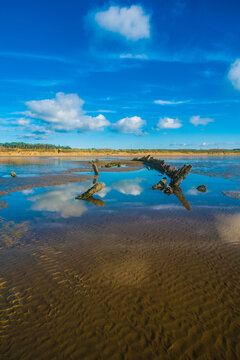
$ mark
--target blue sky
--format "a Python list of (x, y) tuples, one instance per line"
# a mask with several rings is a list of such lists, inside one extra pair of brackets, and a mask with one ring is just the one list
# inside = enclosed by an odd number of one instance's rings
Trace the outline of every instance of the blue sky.
[(207, 0), (197, 1), (191, 0), (125, 1), (37, 0), (8, 0), (0, 4), (0, 142), (13, 141), (52, 143), (81, 148), (227, 148), (240, 148), (240, 29), (239, 24), (240, 2), (236, 0), (224, 1)]

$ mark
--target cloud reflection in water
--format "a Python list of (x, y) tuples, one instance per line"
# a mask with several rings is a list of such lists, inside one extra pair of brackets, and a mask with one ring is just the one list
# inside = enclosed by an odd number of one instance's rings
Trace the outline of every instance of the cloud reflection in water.
[(216, 215), (216, 225), (219, 235), (222, 239), (223, 240), (232, 243), (240, 243), (240, 213), (236, 213), (236, 214), (229, 215), (221, 214)]
[(136, 196), (141, 194), (142, 193), (144, 189), (139, 185), (144, 179), (138, 178), (134, 179), (125, 179), (116, 181), (112, 183), (112, 188), (118, 191), (119, 192), (124, 194)]
[(75, 200), (76, 195), (87, 190), (90, 186), (91, 182), (88, 181), (83, 183), (78, 183), (63, 185), (58, 186), (57, 189), (40, 194), (29, 198), (29, 200), (33, 202), (31, 209), (37, 211), (47, 211), (52, 212), (57, 214), (63, 218), (76, 217), (80, 217), (87, 210), (87, 206), (84, 202)]

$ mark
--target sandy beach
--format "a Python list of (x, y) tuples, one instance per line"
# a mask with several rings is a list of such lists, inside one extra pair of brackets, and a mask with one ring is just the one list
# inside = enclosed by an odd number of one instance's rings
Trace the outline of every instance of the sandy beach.
[[(94, 178), (90, 163), (80, 160), (73, 163), (69, 169), (53, 170), (53, 163), (47, 163), (52, 173), (46, 173), (47, 168), (40, 169), (37, 176), (21, 176), (28, 166), (33, 170), (31, 161), (13, 157), (11, 165), (18, 166), (19, 178), (1, 177), (0, 258), (1, 276), (0, 280), (1, 304), (0, 332), (2, 360), (27, 359), (69, 359), (73, 360), (86, 359), (138, 359), (170, 359), (236, 359), (240, 357), (239, 275), (240, 271), (239, 220), (238, 199), (221, 194), (220, 190), (229, 189), (235, 182), (228, 179), (205, 175), (191, 173), (183, 183), (183, 192), (191, 204), (191, 212), (187, 211), (176, 199), (150, 190), (150, 184), (159, 181), (159, 174), (145, 169), (141, 163), (126, 160), (121, 168), (100, 168), (100, 180), (106, 182), (106, 188), (99, 198), (106, 205), (102, 207), (75, 200), (75, 196), (89, 187)], [(195, 177), (207, 183), (208, 193), (198, 195), (191, 185), (196, 183)], [(232, 165), (228, 170), (230, 174), (236, 167)], [(108, 161), (103, 161), (98, 164), (103, 167)]]
[(122, 150), (96, 150), (88, 151), (90, 150), (80, 150), (76, 149), (66, 151), (62, 150), (59, 154), (57, 150), (51, 151), (46, 151), (32, 150), (12, 149), (8, 150), (0, 151), (0, 157), (58, 157), (58, 158), (65, 157), (91, 157), (95, 158), (102, 157), (130, 157), (145, 156), (149, 154), (152, 156), (160, 156), (164, 157), (175, 156), (240, 156), (240, 150), (204, 150), (206, 151), (198, 150), (193, 151), (189, 150), (182, 151), (180, 150), (162, 150), (158, 151), (146, 150), (142, 151), (136, 150), (130, 150), (126, 151)]
[(16, 248), (8, 254), (8, 263), (1, 264), (2, 275), (1, 288), (4, 299), (2, 303), (1, 346), (5, 359), (58, 359), (206, 359), (237, 359), (240, 355), (239, 288), (239, 242), (234, 245), (228, 239), (234, 240), (232, 233), (227, 235), (217, 226), (211, 229), (211, 221), (202, 215), (199, 229), (199, 218), (188, 221), (182, 217), (168, 222), (168, 216), (158, 217), (151, 213), (136, 220), (132, 217), (117, 218), (110, 221), (102, 218), (78, 229), (73, 226), (66, 232), (62, 227), (57, 233), (46, 230), (41, 239), (37, 236), (33, 247)]

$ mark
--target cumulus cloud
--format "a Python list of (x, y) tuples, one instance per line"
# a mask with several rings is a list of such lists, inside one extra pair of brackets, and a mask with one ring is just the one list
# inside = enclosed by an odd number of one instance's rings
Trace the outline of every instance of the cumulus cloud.
[(174, 105), (183, 104), (189, 102), (189, 100), (181, 101), (171, 101), (159, 100), (155, 100), (154, 102), (155, 104), (164, 105)]
[(140, 135), (144, 134), (142, 129), (143, 127), (146, 123), (147, 122), (140, 117), (136, 116), (133, 117), (130, 117), (124, 118), (118, 121), (114, 124), (112, 126), (113, 129), (121, 133), (129, 134), (133, 134)]
[(51, 99), (38, 100), (34, 100), (26, 102), (26, 104), (29, 110), (23, 114), (32, 119), (37, 119), (45, 122), (49, 124), (53, 130), (62, 130), (67, 131), (76, 130), (84, 132), (87, 131), (93, 131), (102, 130), (106, 126), (110, 124), (102, 114), (95, 117), (90, 116), (82, 109), (84, 102), (77, 94), (65, 94), (61, 92), (57, 93), (55, 98)]
[(202, 118), (199, 116), (194, 116), (190, 118), (190, 123), (191, 123), (195, 126), (202, 125), (206, 125), (211, 122), (213, 122), (215, 121), (211, 118)]
[(180, 120), (176, 118), (177, 119), (165, 117), (159, 120), (157, 124), (157, 129), (176, 129), (182, 127), (182, 124)]
[(231, 82), (234, 87), (238, 90), (240, 90), (240, 59), (237, 59), (231, 66), (228, 74), (228, 78)]
[(105, 30), (120, 34), (121, 35), (129, 40), (135, 41), (140, 39), (149, 38), (150, 36), (150, 16), (146, 14), (143, 9), (140, 5), (133, 5), (129, 7), (110, 6), (108, 10), (104, 11), (97, 12), (95, 15), (95, 20), (98, 25)]

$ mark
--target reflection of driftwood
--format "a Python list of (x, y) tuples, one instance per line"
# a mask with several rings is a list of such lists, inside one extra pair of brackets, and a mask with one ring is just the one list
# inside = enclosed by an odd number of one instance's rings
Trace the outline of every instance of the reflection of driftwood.
[(105, 207), (105, 201), (102, 200), (102, 199), (94, 198), (93, 196), (84, 200), (97, 206), (103, 207), (104, 205)]
[(189, 211), (191, 210), (191, 207), (188, 202), (183, 193), (181, 188), (179, 187), (181, 186), (176, 186), (173, 188), (173, 192), (174, 194), (186, 209)]
[(13, 171), (11, 171), (10, 174), (12, 177), (17, 177), (16, 173)]
[(177, 169), (169, 164), (166, 164), (164, 160), (161, 160), (155, 159), (149, 155), (141, 158), (135, 158), (132, 160), (136, 161), (140, 161), (144, 162), (147, 167), (153, 169), (154, 169), (166, 175), (171, 178), (170, 186), (172, 187), (180, 185), (180, 184), (184, 178), (185, 179), (190, 172), (193, 166), (189, 165), (183, 165), (181, 168)]
[(95, 193), (100, 191), (101, 190), (105, 187), (105, 184), (101, 182), (99, 183), (97, 183), (94, 185), (89, 189), (81, 195), (77, 196), (76, 199), (79, 199), (86, 200), (92, 197)]
[(185, 208), (188, 210), (191, 210), (191, 208), (187, 200), (183, 194), (182, 189), (181, 190), (180, 186), (168, 186), (166, 183), (166, 177), (164, 177), (160, 182), (152, 187), (152, 189), (157, 190), (163, 191), (165, 194), (170, 196), (170, 195), (174, 194)]
[(99, 172), (98, 167), (96, 163), (97, 162), (92, 161), (91, 163), (94, 171), (94, 174), (97, 176), (99, 176)]

